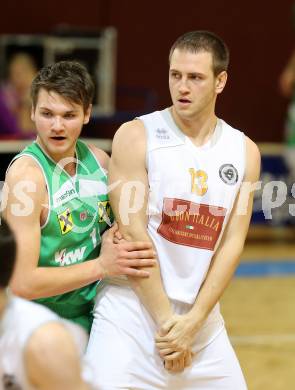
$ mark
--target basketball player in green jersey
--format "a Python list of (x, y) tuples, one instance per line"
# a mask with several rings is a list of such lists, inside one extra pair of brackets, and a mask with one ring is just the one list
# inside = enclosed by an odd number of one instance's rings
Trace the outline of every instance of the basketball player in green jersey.
[(154, 265), (154, 253), (150, 244), (143, 242), (126, 242), (114, 243), (115, 226), (104, 233), (111, 223), (112, 217), (108, 201), (106, 178), (106, 173), (109, 158), (106, 153), (79, 140), (82, 127), (89, 121), (94, 88), (91, 78), (86, 69), (80, 63), (69, 61), (62, 61), (41, 69), (33, 81), (31, 89), (32, 107), (31, 117), (35, 124), (38, 136), (35, 141), (14, 158), (7, 172), (4, 201), (5, 215), (15, 233), (19, 248), (17, 264), (11, 286), (16, 295), (44, 304), (61, 316), (80, 324), (89, 331), (91, 326), (93, 303), (99, 281), (106, 276), (125, 275), (148, 277), (149, 273), (139, 268)]

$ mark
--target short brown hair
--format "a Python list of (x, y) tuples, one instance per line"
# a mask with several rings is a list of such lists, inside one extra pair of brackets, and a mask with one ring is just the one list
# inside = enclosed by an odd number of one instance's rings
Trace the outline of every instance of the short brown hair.
[(94, 94), (94, 85), (90, 75), (85, 67), (77, 61), (61, 61), (54, 64), (43, 67), (34, 79), (31, 86), (31, 96), (33, 107), (36, 107), (38, 96), (40, 89), (44, 89), (49, 92), (53, 91), (59, 94), (69, 101), (73, 101), (74, 103), (82, 105), (85, 113), (92, 102)]
[(184, 34), (177, 39), (172, 46), (170, 50), (169, 57), (169, 62), (171, 62), (171, 58), (174, 51), (176, 49), (187, 51), (194, 53), (198, 52), (205, 51), (212, 53), (213, 63), (213, 70), (215, 77), (221, 72), (227, 70), (229, 62), (229, 51), (226, 45), (220, 37), (211, 32), (207, 31), (193, 31)]

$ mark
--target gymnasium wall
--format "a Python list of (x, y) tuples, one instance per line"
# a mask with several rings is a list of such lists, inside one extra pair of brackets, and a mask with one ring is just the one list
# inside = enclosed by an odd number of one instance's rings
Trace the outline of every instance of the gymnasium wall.
[[(277, 142), (282, 140), (283, 132), (283, 123), (287, 101), (279, 95), (277, 84), (278, 77), (294, 45), (295, 39), (295, 30), (292, 25), (292, 8), (293, 0), (286, 0), (272, 4), (267, 0), (258, 0), (240, 1), (234, 0), (220, 1), (214, 0), (210, 1), (188, 0), (184, 2), (151, 0), (147, 1), (133, 0), (85, 0), (81, 2), (53, 0), (47, 2), (31, 1), (1, 4), (1, 13), (0, 34), (25, 33), (29, 34), (48, 33), (58, 24), (64, 23), (79, 27), (96, 28), (112, 25), (118, 29), (118, 51), (117, 80), (118, 86), (143, 87), (156, 91), (158, 96), (158, 107), (164, 107), (170, 103), (167, 85), (167, 55), (170, 47), (176, 37), (186, 31), (197, 29), (210, 29), (225, 39), (231, 51), (231, 61), (228, 85), (217, 105), (217, 113), (236, 127), (242, 128), (250, 137), (259, 142)], [(124, 99), (118, 101), (119, 106), (124, 106)]]

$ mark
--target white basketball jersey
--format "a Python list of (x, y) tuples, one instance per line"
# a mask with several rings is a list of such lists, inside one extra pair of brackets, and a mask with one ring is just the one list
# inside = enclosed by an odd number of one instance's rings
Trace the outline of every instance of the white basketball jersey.
[(170, 299), (192, 304), (195, 300), (201, 285), (205, 278), (213, 255), (217, 248), (230, 214), (244, 175), (245, 167), (245, 138), (243, 133), (231, 127), (219, 118), (214, 133), (208, 142), (200, 147), (196, 147), (188, 137), (176, 126), (169, 109), (142, 116), (138, 119), (143, 121), (147, 134), (147, 167), (150, 187), (149, 202), (149, 214), (148, 231), (157, 249), (163, 282), (167, 294)]
[(62, 322), (69, 329), (75, 340), (77, 347), (82, 355), (85, 349), (87, 341), (87, 336), (85, 332), (76, 325), (63, 320), (44, 306), (15, 297), (12, 297), (5, 311), (3, 318), (0, 318), (0, 390), (4, 390), (8, 389), (15, 390), (31, 390), (36, 389), (28, 383), (24, 364), (24, 351), (29, 339), (35, 330), (37, 330), (40, 326), (50, 322)]

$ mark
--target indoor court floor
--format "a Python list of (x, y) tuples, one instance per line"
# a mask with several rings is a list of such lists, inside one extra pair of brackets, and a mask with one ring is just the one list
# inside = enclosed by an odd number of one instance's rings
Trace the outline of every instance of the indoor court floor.
[(249, 390), (295, 390), (295, 227), (284, 232), (278, 231), (268, 237), (264, 237), (250, 233), (239, 267), (234, 278), (225, 293), (221, 302), (221, 308), (227, 327), (228, 332), (240, 361), (248, 386)]

